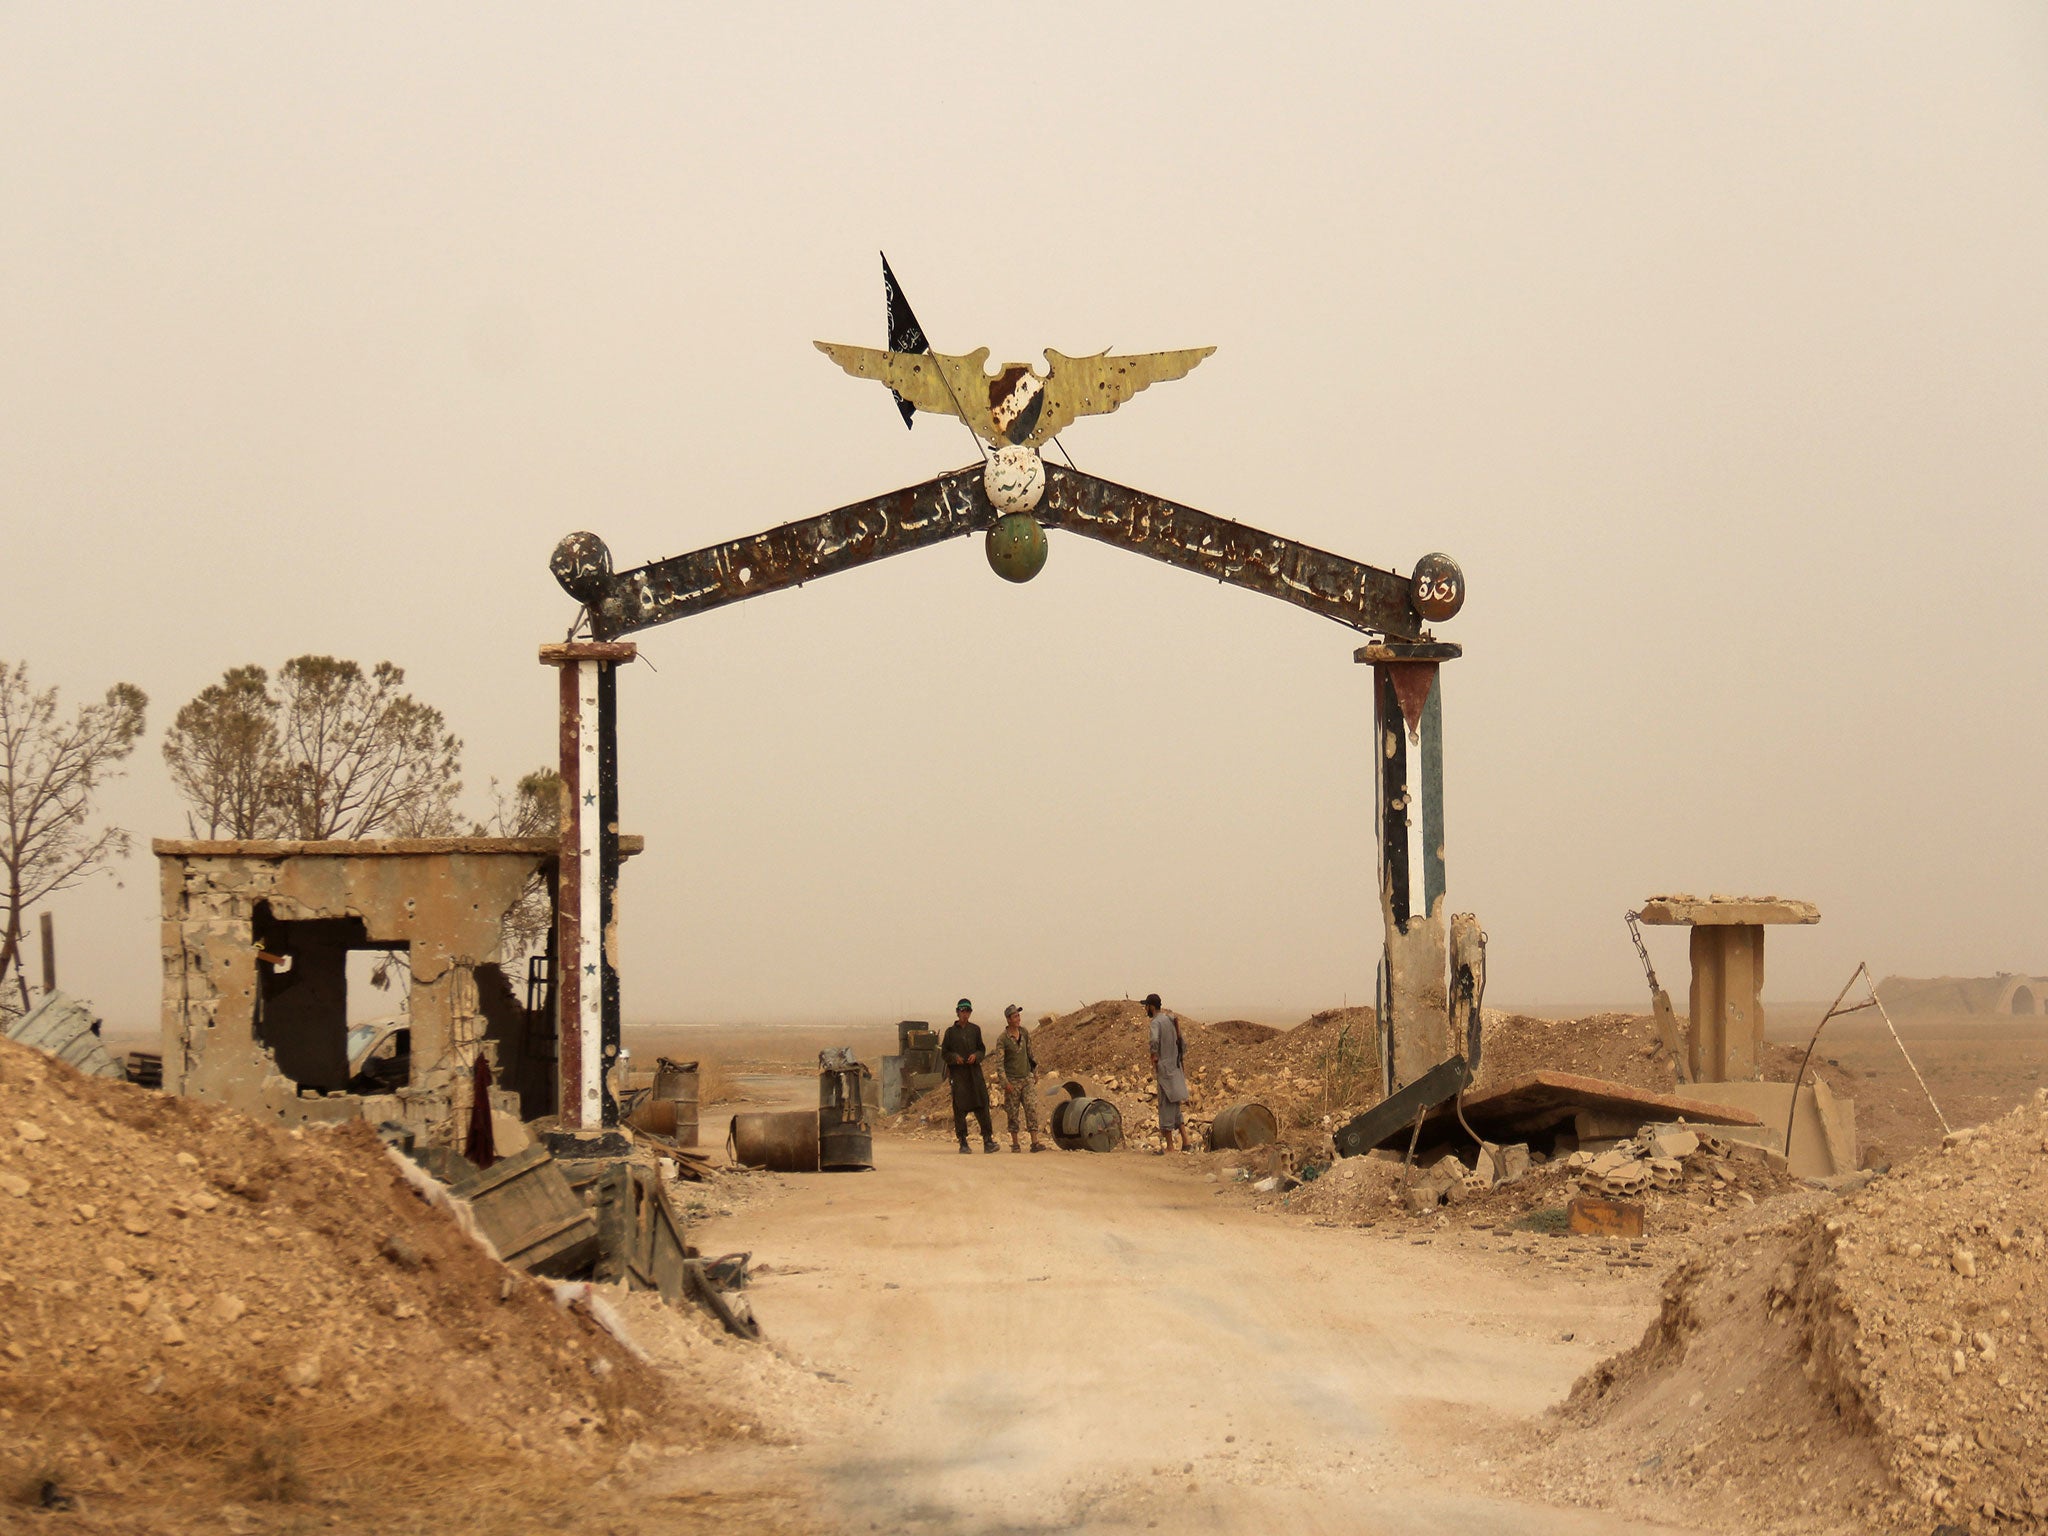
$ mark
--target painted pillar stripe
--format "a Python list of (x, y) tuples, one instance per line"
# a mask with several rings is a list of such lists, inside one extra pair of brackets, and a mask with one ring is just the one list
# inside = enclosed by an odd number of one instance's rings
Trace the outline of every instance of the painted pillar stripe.
[(578, 1129), (593, 1130), (601, 1124), (603, 1022), (602, 1018), (603, 906), (598, 841), (601, 813), (595, 793), (599, 784), (599, 661), (586, 659), (576, 662), (579, 787), (577, 805), (579, 924), (579, 995), (578, 1000), (580, 1088), (574, 1119)]
[(580, 1043), (581, 949), (581, 767), (577, 665), (559, 665), (559, 763), (564, 785), (564, 816), (561, 827), (557, 887), (557, 964), (556, 987), (560, 1124), (576, 1126), (583, 1078)]

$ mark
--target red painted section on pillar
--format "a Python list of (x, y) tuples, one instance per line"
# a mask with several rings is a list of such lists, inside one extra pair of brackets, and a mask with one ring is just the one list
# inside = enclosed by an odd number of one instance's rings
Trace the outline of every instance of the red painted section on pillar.
[(1410, 740), (1419, 741), (1423, 711), (1436, 678), (1438, 664), (1433, 661), (1401, 661), (1382, 663), (1397, 696)]

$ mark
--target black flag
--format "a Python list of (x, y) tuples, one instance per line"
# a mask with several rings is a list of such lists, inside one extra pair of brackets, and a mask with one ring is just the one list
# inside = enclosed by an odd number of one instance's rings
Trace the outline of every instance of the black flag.
[[(903, 294), (883, 252), (882, 257), (887, 329), (887, 346), (890, 351), (902, 353), (925, 353), (929, 351), (929, 342)], [(897, 393), (894, 397), (907, 429), (912, 426), (916, 407)]]

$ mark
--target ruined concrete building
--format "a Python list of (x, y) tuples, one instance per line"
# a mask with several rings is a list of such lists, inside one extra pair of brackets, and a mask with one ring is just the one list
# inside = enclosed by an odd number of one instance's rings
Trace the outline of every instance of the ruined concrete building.
[[(528, 1121), (558, 1112), (558, 1039), (549, 949), (509, 975), (505, 918), (524, 901), (545, 899), (550, 937), (558, 895), (559, 840), (545, 837), (390, 839), (338, 841), (157, 841), (162, 907), (164, 1088), (292, 1123), (353, 1118), (401, 1122), (426, 1144), (452, 1145), (469, 1113), (475, 1062), (480, 1053), (493, 1068), (492, 1108)], [(409, 999), (402, 1014), (350, 1028), (349, 956), (366, 950), (395, 953), (409, 975)], [(639, 852), (641, 839), (621, 838), (621, 854)]]

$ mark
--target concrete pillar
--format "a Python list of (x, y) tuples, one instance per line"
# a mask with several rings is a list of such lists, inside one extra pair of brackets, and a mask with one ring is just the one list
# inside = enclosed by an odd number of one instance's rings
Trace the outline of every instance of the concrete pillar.
[[(1454, 1025), (1447, 928), (1440, 663), (1462, 654), (1455, 644), (1387, 642), (1357, 648), (1353, 661), (1373, 667), (1379, 880), (1384, 939), (1376, 1001), (1382, 1065), (1389, 1094), (1457, 1055), (1471, 1056), (1462, 1014)], [(1419, 864), (1422, 877), (1422, 911), (1414, 911), (1413, 872)], [(1418, 750), (1412, 771), (1409, 752), (1411, 741)]]
[(1692, 974), (1689, 1068), (1695, 1081), (1747, 1081), (1759, 1076), (1764, 1020), (1762, 1001), (1764, 931), (1760, 924), (1693, 926), (1690, 938)]
[(617, 1132), (618, 1108), (608, 1076), (619, 1049), (620, 1014), (615, 901), (618, 870), (618, 806), (615, 669), (638, 654), (631, 642), (572, 642), (541, 647), (541, 661), (559, 668), (559, 747), (563, 794), (557, 911), (556, 980), (561, 1154), (591, 1156), (624, 1153), (625, 1141)]

